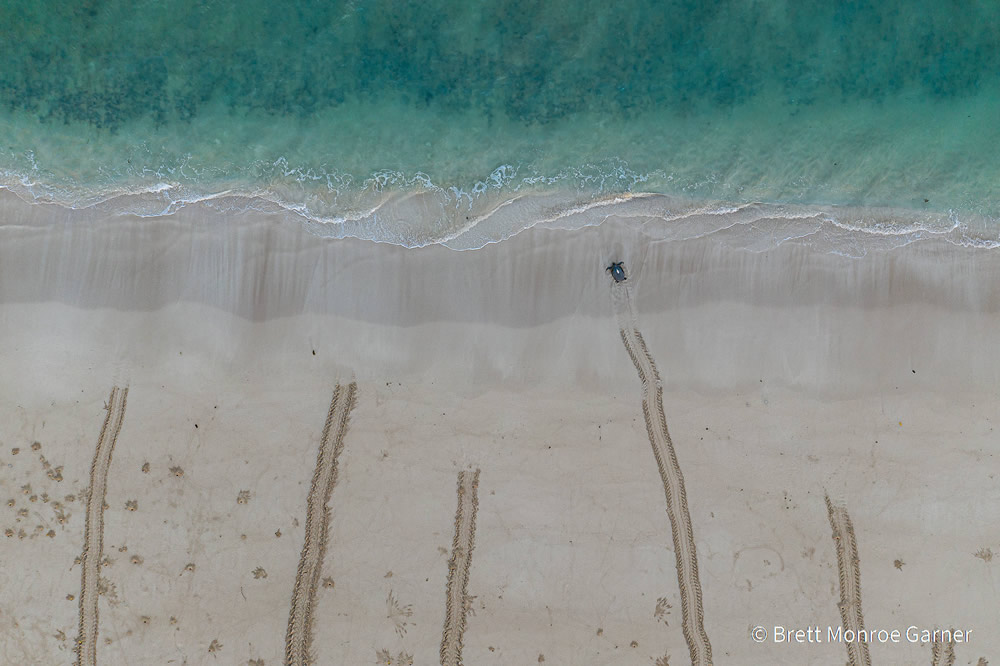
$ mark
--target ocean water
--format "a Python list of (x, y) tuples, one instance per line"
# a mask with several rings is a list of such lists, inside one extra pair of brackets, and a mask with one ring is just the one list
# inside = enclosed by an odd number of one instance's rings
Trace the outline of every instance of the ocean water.
[(187, 205), (280, 211), (325, 236), (354, 236), (410, 246), (443, 243), (463, 250), (502, 240), (536, 223), (589, 225), (628, 209), (662, 238), (729, 228), (733, 210), (747, 229), (738, 242), (754, 250), (805, 236), (829, 251), (856, 253), (932, 237), (987, 247), (1000, 244), (1000, 3), (955, 1), (661, 0), (472, 3), (449, 0), (382, 0), (262, 2), (82, 0), (76, 3), (0, 2), (0, 184), (26, 199), (151, 216), (167, 215)]

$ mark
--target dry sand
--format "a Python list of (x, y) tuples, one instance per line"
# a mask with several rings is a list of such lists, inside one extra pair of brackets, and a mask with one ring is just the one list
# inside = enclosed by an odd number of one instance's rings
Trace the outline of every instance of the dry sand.
[[(711, 657), (718, 664), (828, 664), (848, 661), (848, 647), (826, 642), (826, 626), (841, 626), (842, 579), (826, 496), (848, 515), (856, 545), (862, 619), (867, 629), (948, 628), (971, 630), (969, 640), (952, 646), (959, 664), (1000, 658), (998, 436), (1000, 357), (992, 351), (1000, 324), (1000, 255), (928, 242), (856, 259), (825, 255), (793, 242), (760, 254), (731, 249), (717, 238), (649, 244), (633, 222), (617, 220), (577, 231), (533, 230), (473, 253), (325, 240), (264, 216), (231, 219), (192, 209), (169, 219), (94, 218), (0, 197), (0, 530), (0, 664), (71, 663), (76, 660), (88, 487), (112, 386), (128, 387), (128, 400), (106, 478), (96, 656), (98, 664), (283, 664), (293, 591), (307, 545), (307, 507), (334, 387), (358, 384), (326, 505), (329, 521), (310, 625), (309, 651), (316, 664), (440, 664), (450, 613), (464, 612), (460, 655), (465, 664), (626, 664), (689, 663), (671, 521), (643, 413), (643, 387), (620, 337), (604, 266), (612, 257), (626, 260), (637, 325), (662, 379), (664, 413), (686, 490)], [(933, 645), (907, 642), (869, 645), (872, 664), (929, 663)], [(775, 644), (774, 627), (821, 627), (824, 643)], [(476, 473), (474, 524), (463, 518), (456, 480)], [(464, 605), (449, 591), (450, 567), (468, 553), (465, 586)], [(756, 625), (770, 632), (763, 644), (751, 638)]]

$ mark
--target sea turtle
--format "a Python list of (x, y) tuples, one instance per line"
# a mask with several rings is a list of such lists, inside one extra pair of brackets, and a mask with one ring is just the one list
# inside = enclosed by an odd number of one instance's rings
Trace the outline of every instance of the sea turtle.
[(623, 267), (623, 262), (614, 262), (606, 268), (606, 272), (610, 272), (615, 282), (621, 282), (626, 281), (627, 277)]

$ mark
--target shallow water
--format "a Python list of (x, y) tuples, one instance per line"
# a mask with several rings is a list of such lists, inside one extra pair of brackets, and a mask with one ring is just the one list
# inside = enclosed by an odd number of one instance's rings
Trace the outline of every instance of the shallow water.
[[(224, 192), (226, 209), (279, 207), (316, 224), (317, 232), (414, 245), (451, 241), (465, 232), (464, 248), (503, 239), (529, 225), (531, 215), (546, 217), (622, 193), (654, 192), (719, 210), (723, 203), (765, 202), (819, 207), (846, 229), (878, 235), (887, 215), (860, 212), (874, 207), (893, 211), (894, 232), (961, 230), (961, 242), (991, 246), (1000, 240), (1000, 123), (1000, 6), (991, 3), (877, 2), (576, 2), (572, 7), (532, 2), (473, 5), (446, 0), (416, 3), (380, 1), (272, 3), (95, 1), (53, 8), (19, 0), (0, 6), (0, 171), (5, 185), (23, 197), (155, 216)], [(541, 202), (469, 236), (469, 226), (501, 205), (523, 194), (543, 197)]]

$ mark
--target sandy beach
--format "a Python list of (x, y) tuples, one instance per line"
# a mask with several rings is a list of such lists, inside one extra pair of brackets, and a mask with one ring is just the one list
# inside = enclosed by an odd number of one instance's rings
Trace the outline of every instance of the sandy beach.
[[(952, 649), (959, 665), (1000, 660), (1000, 619), (997, 445), (1000, 357), (992, 352), (1000, 325), (1000, 255), (930, 240), (857, 258), (826, 254), (795, 240), (758, 253), (730, 246), (723, 231), (703, 238), (653, 242), (633, 217), (575, 230), (533, 229), (473, 252), (326, 239), (268, 214), (228, 216), (194, 205), (168, 218), (108, 217), (17, 200), (0, 196), (0, 529), (0, 662), (11, 664), (88, 663), (77, 641), (85, 640), (99, 664), (536, 664), (864, 664), (861, 649), (828, 639), (828, 628), (900, 631), (901, 640), (869, 641), (870, 663), (926, 663)], [(606, 264), (622, 259), (629, 272), (624, 302), (652, 363), (631, 360)], [(968, 631), (945, 641), (908, 640), (910, 628)], [(685, 507), (668, 506), (679, 478), (671, 476), (668, 442), (682, 476)], [(818, 626), (820, 641), (787, 638)], [(670, 436), (658, 434), (657, 400)]]

